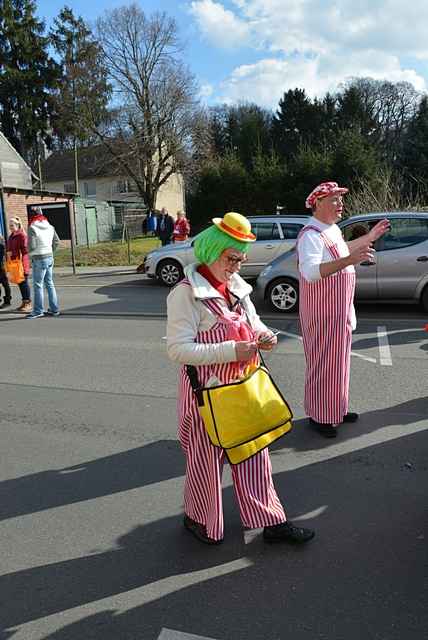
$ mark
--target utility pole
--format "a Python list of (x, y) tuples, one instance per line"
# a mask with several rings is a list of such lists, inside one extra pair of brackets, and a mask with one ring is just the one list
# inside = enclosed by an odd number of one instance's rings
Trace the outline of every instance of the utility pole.
[(44, 190), (43, 189), (42, 169), (41, 166), (41, 157), (39, 152), (38, 154), (38, 165), (39, 179), (40, 191)]
[(72, 34), (71, 45), (72, 86), (73, 108), (73, 117), (74, 139), (74, 173), (75, 193), (79, 196), (79, 183), (78, 160), (77, 141), (76, 130), (77, 126), (76, 119), (76, 102), (75, 85), (76, 65), (74, 43), (74, 34)]

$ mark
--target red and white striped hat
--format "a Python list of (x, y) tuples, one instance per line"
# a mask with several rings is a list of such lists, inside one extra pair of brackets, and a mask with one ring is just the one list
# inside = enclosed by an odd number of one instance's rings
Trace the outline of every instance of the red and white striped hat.
[(348, 192), (348, 188), (343, 187), (339, 187), (337, 182), (323, 182), (313, 189), (313, 190), (307, 197), (305, 202), (306, 208), (312, 208), (317, 200), (331, 195), (338, 194), (344, 194)]

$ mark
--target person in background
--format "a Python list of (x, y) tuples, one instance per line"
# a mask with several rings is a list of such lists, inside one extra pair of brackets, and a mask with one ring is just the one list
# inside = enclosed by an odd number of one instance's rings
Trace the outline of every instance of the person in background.
[(350, 361), (352, 332), (356, 327), (356, 316), (353, 302), (355, 287), (355, 266), (365, 261), (372, 261), (374, 256), (373, 243), (389, 229), (389, 220), (381, 220), (368, 232), (346, 243), (336, 222), (341, 219), (343, 210), (343, 195), (348, 192), (347, 188), (338, 186), (337, 182), (325, 182), (317, 186), (307, 197), (305, 206), (312, 209), (312, 216), (298, 236), (297, 245), (300, 299), (299, 312), (306, 363), (304, 407), (312, 425), (323, 437), (336, 438), (338, 426), (345, 422), (352, 423), (358, 419), (358, 414), (348, 410), (349, 396)]
[(156, 213), (152, 211), (147, 212), (146, 220), (146, 232), (147, 234), (156, 235), (158, 221)]
[[(194, 247), (197, 263), (185, 268), (185, 278), (170, 293), (167, 300), (167, 349), (170, 359), (181, 364), (178, 410), (179, 425), (178, 436), (186, 458), (186, 473), (184, 491), (184, 527), (201, 542), (213, 546), (223, 541), (223, 517), (221, 480), (225, 456), (224, 450), (211, 444), (197, 407), (197, 400), (188, 375), (186, 365), (192, 365), (196, 368), (199, 382), (203, 387), (213, 374), (223, 383), (227, 383), (243, 374), (247, 363), (258, 360), (258, 349), (270, 350), (277, 344), (277, 338), (260, 319), (250, 298), (252, 287), (238, 275), (250, 243), (256, 240), (248, 219), (236, 212), (229, 212), (222, 218), (214, 218), (211, 226), (197, 236)], [(314, 531), (293, 524), (288, 519), (274, 487), (269, 453), (267, 447), (245, 461), (231, 466), (232, 477), (243, 526), (249, 528), (264, 528), (263, 537), (266, 542), (305, 544), (314, 537)]]
[(26, 317), (31, 318), (39, 318), (45, 316), (44, 307), (44, 287), (46, 287), (48, 296), (49, 306), (46, 315), (55, 316), (60, 316), (56, 291), (53, 280), (53, 270), (54, 260), (53, 255), (59, 244), (59, 238), (54, 228), (43, 214), (41, 207), (34, 207), (29, 211), (28, 244), (29, 254), (31, 258), (33, 274), (33, 292), (34, 302), (33, 311)]
[(28, 281), (28, 277), (30, 270), (30, 262), (28, 254), (28, 245), (27, 236), (23, 228), (21, 219), (17, 216), (9, 219), (9, 228), (10, 234), (7, 241), (6, 248), (7, 257), (11, 259), (21, 259), (24, 271), (24, 280), (18, 284), (22, 298), (21, 306), (16, 310), (22, 313), (30, 313), (32, 309), (30, 289)]
[(164, 246), (171, 243), (171, 241), (174, 229), (174, 219), (169, 214), (165, 207), (161, 209), (161, 211), (157, 223), (157, 234), (161, 242), (162, 246)]
[(5, 263), (6, 249), (4, 239), (2, 235), (0, 235), (0, 283), (4, 289), (4, 296), (3, 301), (0, 305), (0, 309), (6, 308), (11, 305), (11, 290), (7, 275), (5, 268)]
[(180, 242), (185, 241), (188, 239), (190, 232), (190, 224), (183, 211), (179, 210), (177, 213), (177, 218), (174, 224), (173, 233), (173, 242)]

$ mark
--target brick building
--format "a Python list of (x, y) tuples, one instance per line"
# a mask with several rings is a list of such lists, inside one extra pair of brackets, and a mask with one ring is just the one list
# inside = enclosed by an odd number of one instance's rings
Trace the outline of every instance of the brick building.
[(33, 188), (33, 181), (38, 179), (31, 169), (2, 133), (0, 133), (0, 234), (7, 236), (8, 232), (8, 222), (11, 217), (19, 216), (22, 220), (25, 229), (27, 225), (29, 208), (34, 205), (41, 206), (44, 214), (56, 228), (58, 234), (64, 245), (69, 244), (71, 239), (71, 221), (73, 217), (73, 194), (66, 194), (44, 190), (37, 190)]

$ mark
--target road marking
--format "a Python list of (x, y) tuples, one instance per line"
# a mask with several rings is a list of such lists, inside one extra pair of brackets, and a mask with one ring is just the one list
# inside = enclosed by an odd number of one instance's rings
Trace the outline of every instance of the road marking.
[(391, 352), (389, 344), (387, 330), (385, 326), (377, 326), (377, 333), (379, 344), (380, 364), (386, 366), (392, 366), (392, 359)]
[[(120, 614), (126, 613), (148, 604), (161, 602), (170, 595), (181, 592), (186, 589), (199, 584), (204, 585), (210, 580), (219, 578), (252, 567), (254, 562), (251, 558), (243, 557), (223, 564), (214, 563), (212, 567), (170, 575), (147, 584), (80, 605), (58, 612), (53, 613), (45, 617), (32, 620), (19, 626), (13, 633), (16, 640), (43, 640), (55, 631), (60, 635), (64, 627), (81, 622), (86, 618), (95, 614), (110, 615), (113, 621)], [(216, 640), (212, 638), (204, 638), (200, 636), (185, 635), (166, 629), (161, 629), (171, 635), (160, 636), (159, 640)]]
[(163, 628), (159, 637), (158, 636), (158, 640), (215, 640), (212, 638), (208, 638), (208, 637), (191, 634), (179, 632), (171, 629)]
[(323, 505), (318, 508), (309, 512), (304, 513), (299, 516), (294, 516), (293, 518), (293, 522), (298, 521), (303, 521), (312, 519), (318, 517), (327, 511), (328, 507), (327, 505)]
[[(351, 352), (351, 356), (357, 357), (372, 363), (377, 363), (377, 360), (375, 358), (368, 356), (352, 351)], [(275, 329), (280, 334), (295, 339), (297, 339), (302, 342), (303, 338), (297, 334), (292, 333)]]

